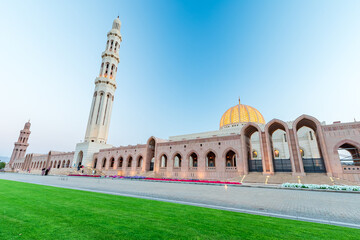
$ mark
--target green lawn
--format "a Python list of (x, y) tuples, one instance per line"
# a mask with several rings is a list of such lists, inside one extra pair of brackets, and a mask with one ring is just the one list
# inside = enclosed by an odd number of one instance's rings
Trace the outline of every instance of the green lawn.
[(82, 191), (58, 188), (4, 180), (0, 180), (0, 239), (150, 239), (283, 239), (359, 239), (360, 230), (333, 226), (245, 214), (148, 200)]

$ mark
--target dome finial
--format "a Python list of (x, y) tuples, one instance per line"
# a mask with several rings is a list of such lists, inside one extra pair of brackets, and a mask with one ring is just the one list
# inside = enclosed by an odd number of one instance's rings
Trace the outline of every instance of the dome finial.
[(238, 98), (239, 104), (240, 106), (240, 95)]

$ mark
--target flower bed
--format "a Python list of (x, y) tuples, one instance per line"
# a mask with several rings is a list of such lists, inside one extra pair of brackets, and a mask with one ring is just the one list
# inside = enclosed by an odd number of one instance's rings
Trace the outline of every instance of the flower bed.
[(149, 178), (141, 176), (119, 176), (113, 175), (115, 176), (107, 176), (111, 178), (128, 179), (143, 180), (156, 181), (160, 181), (175, 182), (179, 182), (198, 183), (219, 184), (226, 184), (241, 185), (241, 183), (237, 182), (219, 181), (204, 180), (194, 179), (177, 179), (159, 178)]
[(74, 174), (70, 174), (67, 176), (75, 176), (88, 177), (102, 177), (99, 175), (86, 175)]
[(292, 188), (311, 189), (322, 189), (326, 190), (345, 191), (360, 191), (360, 186), (350, 186), (344, 185), (346, 186), (335, 185), (329, 186), (331, 185), (325, 185), (309, 184), (291, 183), (286, 183), (282, 184), (282, 187), (287, 188)]

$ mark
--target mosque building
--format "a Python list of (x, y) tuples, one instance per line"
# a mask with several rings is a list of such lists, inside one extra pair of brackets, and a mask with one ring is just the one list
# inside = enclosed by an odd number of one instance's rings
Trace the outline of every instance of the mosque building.
[(122, 38), (120, 33), (121, 21), (117, 18), (113, 22), (112, 29), (108, 32), (105, 51), (101, 54), (102, 60), (99, 74), (95, 80), (95, 86), (84, 141), (75, 145), (75, 151), (69, 152), (62, 152), (50, 151), (46, 154), (26, 154), (30, 132), (30, 122), (26, 123), (16, 143), (9, 163), (6, 169), (10, 171), (27, 172), (39, 174), (43, 168), (50, 168), (50, 174), (63, 174), (78, 173), (78, 166), (84, 166), (85, 174), (91, 174), (96, 170), (97, 174), (132, 176), (153, 176), (167, 178), (200, 179), (216, 179), (220, 180), (241, 179), (256, 173), (265, 176), (274, 176), (278, 174), (285, 176), (303, 176), (315, 174), (356, 182), (360, 182), (360, 122), (340, 123), (326, 124), (309, 115), (303, 115), (292, 121), (285, 122), (276, 118), (266, 122), (262, 114), (254, 107), (242, 104), (239, 99), (238, 104), (226, 110), (220, 119), (219, 130), (170, 137), (166, 140), (151, 136), (145, 144), (132, 145), (115, 147), (107, 143), (113, 103), (117, 86), (116, 76), (120, 60), (119, 51)]

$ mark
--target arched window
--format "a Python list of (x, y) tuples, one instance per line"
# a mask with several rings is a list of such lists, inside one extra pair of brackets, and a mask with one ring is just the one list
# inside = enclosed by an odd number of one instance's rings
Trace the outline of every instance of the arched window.
[(66, 166), (66, 168), (69, 168), (70, 166), (70, 160), (68, 160)]
[(161, 167), (163, 168), (167, 167), (167, 157), (165, 154), (161, 156)]
[(274, 152), (274, 156), (275, 158), (279, 158), (280, 154), (279, 150), (275, 149)]
[(110, 51), (113, 49), (113, 42), (115, 41), (111, 40)]
[(57, 168), (60, 168), (61, 164), (61, 160), (59, 161), (58, 162)]
[(236, 155), (234, 151), (230, 150), (229, 150), (226, 155), (226, 167), (236, 167)]
[(360, 166), (360, 149), (353, 145), (348, 143), (345, 143), (338, 147), (338, 153), (341, 165), (346, 166)]
[(122, 168), (123, 166), (123, 157), (120, 157), (118, 161), (118, 168)]
[(55, 160), (53, 167), (56, 168), (57, 162)]
[(51, 161), (50, 164), (50, 168), (53, 167), (53, 161)]
[(192, 167), (197, 167), (198, 165), (198, 158), (196, 154), (197, 153), (192, 153), (189, 158), (189, 166)]
[(80, 151), (78, 154), (77, 162), (77, 166), (81, 166), (82, 164), (83, 155), (83, 151)]
[(62, 165), (61, 167), (64, 168), (65, 166), (65, 160), (63, 160)]
[(181, 166), (181, 155), (180, 154), (176, 154), (174, 158), (174, 167), (176, 168), (180, 168)]
[(95, 158), (93, 166), (93, 168), (96, 168), (97, 167), (97, 163), (98, 159), (96, 158)]
[(114, 51), (116, 52), (117, 50), (118, 42), (116, 42), (115, 45)]
[(207, 161), (206, 160), (207, 164), (207, 167), (215, 167), (215, 159), (216, 157), (214, 153), (213, 152), (209, 152), (207, 155), (206, 159)]
[(129, 167), (129, 169), (132, 165), (132, 159), (131, 155), (128, 159), (128, 162), (127, 167)]
[(107, 77), (109, 70), (109, 65), (110, 65), (107, 61), (106, 66), (104, 77)]
[(258, 157), (258, 154), (256, 150), (253, 150), (252, 154), (252, 158), (255, 159)]
[(104, 158), (103, 161), (102, 168), (105, 168), (106, 164), (106, 158)]
[(110, 161), (110, 167), (113, 168), (114, 167), (115, 159), (112, 157)]
[(141, 155), (138, 159), (137, 164), (138, 169), (139, 168), (142, 167), (143, 158)]
[(109, 41), (108, 39), (106, 46), (106, 50), (108, 50), (109, 46)]
[(110, 74), (110, 79), (114, 78), (113, 77), (113, 73), (115, 69), (115, 65), (113, 64), (112, 63)]

